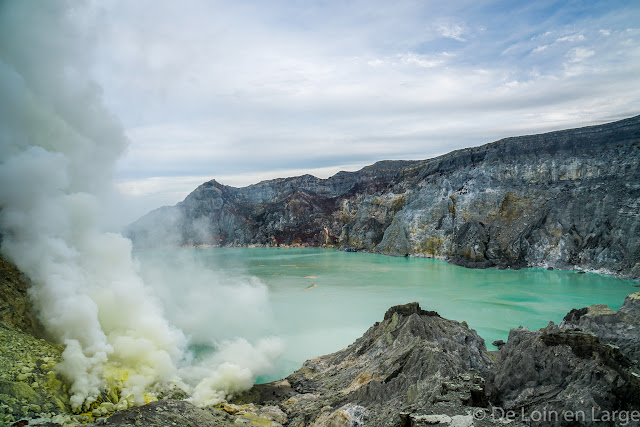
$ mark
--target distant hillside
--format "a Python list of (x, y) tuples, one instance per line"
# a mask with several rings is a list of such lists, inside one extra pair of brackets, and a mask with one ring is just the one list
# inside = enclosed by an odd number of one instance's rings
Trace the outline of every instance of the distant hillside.
[(266, 181), (243, 188), (228, 187), (213, 180), (201, 185), (179, 204), (152, 211), (128, 227), (126, 233), (138, 245), (209, 245), (213, 246), (278, 245), (334, 246), (344, 250), (367, 251), (399, 256), (439, 257), (469, 267), (516, 267), (536, 265), (601, 270), (631, 278), (640, 278), (640, 115), (613, 123), (535, 135), (508, 138), (479, 147), (460, 150), (425, 161), (382, 161), (356, 172), (341, 172), (327, 179), (320, 179), (310, 175)]

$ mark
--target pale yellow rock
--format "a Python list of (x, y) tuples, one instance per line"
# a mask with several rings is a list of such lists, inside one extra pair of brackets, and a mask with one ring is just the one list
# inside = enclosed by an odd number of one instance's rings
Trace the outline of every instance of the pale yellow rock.
[(121, 399), (116, 405), (115, 409), (118, 410), (124, 410), (128, 408), (128, 403), (126, 399)]
[(597, 305), (592, 305), (587, 308), (588, 310), (588, 315), (595, 316), (602, 315), (613, 314), (616, 312), (615, 311), (611, 309), (611, 308), (604, 304), (595, 304)]
[(230, 414), (234, 415), (243, 410), (243, 408), (238, 405), (232, 404), (226, 403), (228, 402), (223, 402), (220, 407), (221, 409)]
[(109, 402), (104, 402), (99, 406), (108, 412), (113, 412), (116, 410), (116, 406), (113, 403)]

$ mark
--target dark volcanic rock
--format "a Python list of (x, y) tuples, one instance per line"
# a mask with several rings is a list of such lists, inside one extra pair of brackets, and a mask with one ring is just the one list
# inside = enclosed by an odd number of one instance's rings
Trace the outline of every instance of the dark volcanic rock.
[(199, 408), (186, 401), (180, 400), (164, 400), (155, 402), (121, 411), (106, 419), (98, 421), (93, 425), (116, 426), (171, 427), (176, 426), (186, 427), (217, 426), (233, 426), (236, 418), (219, 409), (213, 408)]
[[(356, 209), (367, 195), (380, 193), (388, 190), (390, 183), (400, 181), (405, 168), (419, 162), (413, 161), (382, 161), (356, 172), (341, 172), (326, 180), (307, 175), (297, 177), (267, 181), (242, 188), (234, 188), (223, 185), (214, 180), (204, 183), (191, 193), (184, 201), (173, 207), (164, 207), (151, 212), (129, 226), (126, 232), (137, 245), (201, 245), (224, 246), (253, 245), (286, 245), (337, 246), (343, 227), (353, 219)], [(401, 205), (396, 197), (387, 197), (382, 201), (371, 200), (376, 209), (376, 219), (368, 224), (377, 227), (378, 232), (367, 231), (369, 237), (363, 240), (368, 245), (378, 243), (393, 214)], [(387, 218), (380, 214), (381, 204), (389, 203)], [(363, 245), (358, 244), (357, 248), (362, 249)]]
[(472, 220), (463, 224), (455, 235), (453, 249), (453, 256), (452, 260), (457, 264), (470, 267), (483, 267), (492, 266), (486, 257), (487, 246), (489, 241), (488, 233), (483, 224), (476, 220)]
[(402, 305), (394, 306), (387, 310), (384, 316), (384, 321), (392, 318), (395, 313), (401, 316), (409, 316), (413, 314), (417, 314), (421, 316), (431, 316), (440, 317), (438, 313), (434, 311), (429, 311), (421, 309), (417, 302), (414, 302)]
[(290, 417), (290, 426), (315, 425), (401, 425), (400, 413), (405, 413), (408, 420), (425, 415), (469, 418), (472, 407), (487, 406), (483, 378), (493, 364), (483, 341), (476, 332), (457, 322), (441, 318), (437, 313), (423, 310), (415, 303), (388, 309), (383, 321), (374, 325), (360, 338), (344, 350), (305, 362), (302, 368), (286, 378), (295, 394), (280, 404)]
[(567, 425), (563, 413), (585, 414), (582, 425), (596, 425), (615, 411), (625, 411), (629, 413), (640, 410), (640, 370), (638, 357), (640, 349), (640, 324), (638, 314), (640, 307), (640, 293), (628, 296), (622, 308), (616, 312), (602, 305), (571, 311), (559, 326), (551, 324), (540, 331), (530, 331), (523, 328), (512, 330), (507, 343), (500, 351), (501, 361), (487, 378), (486, 392), (494, 406), (533, 418), (531, 414), (550, 414), (551, 418), (535, 424), (540, 425)]
[(494, 346), (499, 348), (497, 349), (499, 349), (506, 344), (503, 340), (495, 340), (497, 341), (493, 341), (492, 344)]
[(572, 310), (564, 319), (559, 326), (564, 329), (576, 329), (589, 331), (597, 335), (603, 344), (610, 344), (618, 347), (625, 356), (636, 363), (640, 361), (640, 293), (628, 295), (619, 311), (614, 311), (605, 305), (595, 305), (577, 310)]
[(429, 160), (380, 162), (356, 172), (341, 172), (328, 179), (319, 179), (309, 175), (266, 181), (244, 188), (234, 188), (212, 181), (203, 184), (178, 205), (153, 211), (128, 227), (127, 232), (137, 245), (167, 244), (229, 246), (256, 245), (292, 245), (333, 246), (351, 250), (363, 250), (398, 256), (410, 255), (443, 258), (468, 267), (519, 267), (535, 265), (605, 271), (636, 279), (640, 278), (640, 115), (621, 121), (597, 126), (505, 139), (479, 147), (460, 150)]

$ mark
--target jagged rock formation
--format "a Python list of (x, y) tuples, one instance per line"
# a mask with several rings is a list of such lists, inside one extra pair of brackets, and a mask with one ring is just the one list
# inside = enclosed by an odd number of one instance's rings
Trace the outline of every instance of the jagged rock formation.
[[(365, 168), (357, 172), (341, 172), (326, 180), (307, 175), (298, 177), (266, 181), (244, 188), (235, 188), (223, 185), (214, 180), (202, 184), (181, 203), (173, 207), (163, 207), (148, 214), (129, 227), (126, 232), (138, 244), (147, 245), (168, 244), (205, 245), (241, 245), (254, 244), (269, 245), (302, 243), (314, 245), (337, 245), (343, 225), (350, 221), (358, 203), (357, 199), (363, 195), (386, 192), (392, 183), (401, 180), (405, 169), (419, 162), (397, 161), (384, 161)], [(401, 208), (401, 204), (396, 204), (396, 211)]]
[[(389, 308), (383, 321), (374, 325), (360, 338), (344, 350), (305, 362), (302, 368), (286, 378), (295, 394), (280, 404), (290, 417), (289, 426), (322, 425), (377, 425), (399, 425), (402, 421), (400, 414), (439, 415), (468, 417), (470, 407), (487, 406), (483, 380), (493, 363), (481, 338), (464, 324), (441, 318), (437, 313), (421, 310), (417, 303)], [(346, 424), (338, 421), (347, 420)]]
[(605, 421), (610, 425), (625, 425), (634, 420), (630, 418), (635, 410), (636, 422), (640, 420), (640, 292), (628, 296), (620, 309), (616, 313), (603, 304), (571, 311), (559, 326), (552, 324), (539, 331), (530, 331), (524, 328), (512, 330), (507, 343), (500, 351), (501, 360), (487, 378), (487, 393), (491, 403), (505, 411), (512, 411), (530, 421), (546, 413), (546, 418), (532, 424), (539, 425), (570, 425), (569, 420), (579, 421), (578, 425), (601, 425)]
[(636, 293), (628, 296), (619, 311), (614, 311), (605, 305), (595, 305), (580, 309), (573, 309), (561, 322), (560, 327), (564, 329), (578, 329), (591, 332), (596, 335), (603, 344), (617, 346), (623, 355), (636, 363), (640, 363), (640, 294)]
[(546, 265), (555, 267), (600, 270), (635, 279), (640, 278), (640, 116), (604, 125), (505, 139), (479, 147), (460, 150), (426, 161), (382, 161), (357, 172), (341, 172), (325, 180), (308, 175), (262, 182), (245, 188), (228, 187), (213, 180), (203, 184), (178, 205), (153, 211), (128, 227), (127, 234), (139, 245), (161, 244), (231, 246), (254, 245), (288, 245), (335, 246), (347, 250), (362, 250), (392, 255), (437, 257), (470, 267)]

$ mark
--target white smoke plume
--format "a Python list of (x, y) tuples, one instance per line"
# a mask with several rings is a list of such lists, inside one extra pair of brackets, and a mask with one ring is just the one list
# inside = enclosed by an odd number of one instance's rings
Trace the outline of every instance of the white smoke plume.
[[(88, 409), (105, 388), (116, 387), (121, 391), (120, 407), (143, 403), (156, 385), (178, 383), (192, 392), (196, 403), (214, 403), (237, 391), (250, 387), (256, 376), (266, 371), (279, 352), (279, 344), (269, 339), (254, 346), (241, 339), (218, 345), (220, 351), (207, 360), (191, 364), (187, 349), (192, 332), (179, 329), (168, 320), (160, 297), (151, 283), (144, 283), (132, 258), (130, 241), (117, 234), (101, 232), (102, 197), (111, 190), (111, 175), (116, 161), (126, 147), (127, 141), (117, 120), (103, 106), (99, 87), (89, 80), (91, 15), (76, 2), (2, 1), (0, 5), (0, 230), (2, 234), (1, 251), (29, 276), (33, 283), (31, 297), (40, 318), (50, 334), (65, 346), (64, 359), (59, 371), (69, 380), (74, 410)], [(243, 292), (254, 296), (254, 304), (266, 304), (264, 287), (246, 285)], [(175, 288), (189, 283), (174, 283)]]

